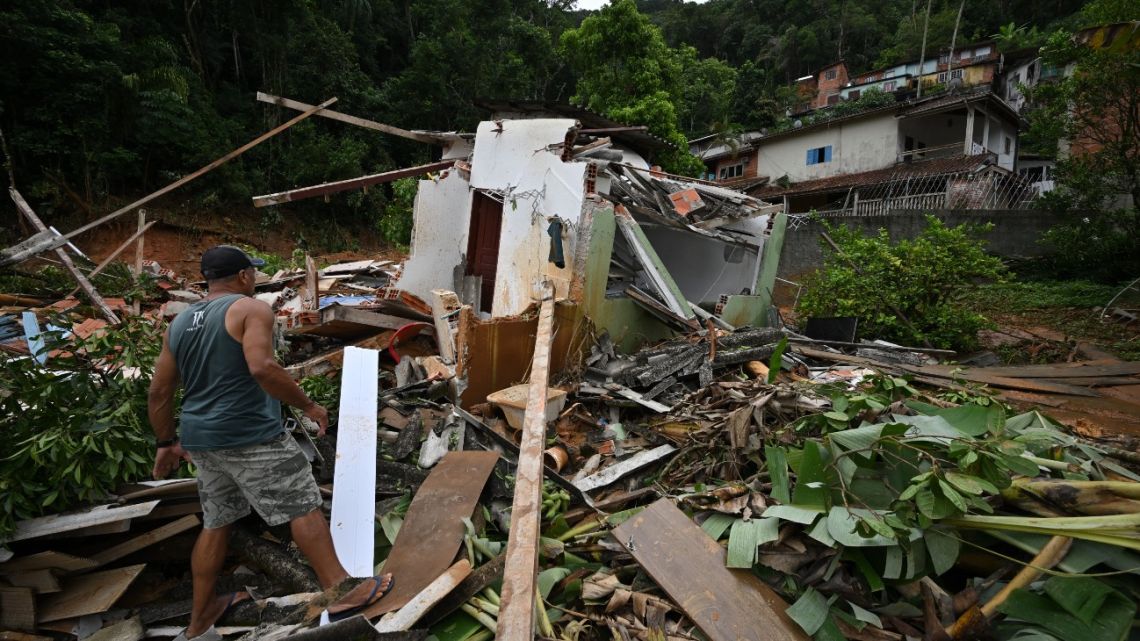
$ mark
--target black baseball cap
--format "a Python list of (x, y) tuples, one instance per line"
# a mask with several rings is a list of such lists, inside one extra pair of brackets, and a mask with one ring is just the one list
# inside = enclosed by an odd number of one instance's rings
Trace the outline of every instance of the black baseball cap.
[(264, 260), (252, 257), (240, 248), (230, 245), (219, 245), (209, 249), (203, 253), (201, 260), (201, 272), (207, 280), (222, 278), (235, 274), (249, 267), (260, 267), (266, 264)]

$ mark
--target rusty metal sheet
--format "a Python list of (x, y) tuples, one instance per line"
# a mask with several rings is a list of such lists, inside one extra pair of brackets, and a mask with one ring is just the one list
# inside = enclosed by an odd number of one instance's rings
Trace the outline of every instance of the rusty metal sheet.
[(370, 619), (402, 607), (450, 567), (461, 547), (464, 536), (464, 527), (461, 520), (472, 516), (480, 495), (498, 459), (497, 453), (481, 451), (449, 452), (435, 467), (415, 495), (385, 564), (384, 571), (393, 573), (395, 584), (391, 592), (365, 611), (364, 615)]

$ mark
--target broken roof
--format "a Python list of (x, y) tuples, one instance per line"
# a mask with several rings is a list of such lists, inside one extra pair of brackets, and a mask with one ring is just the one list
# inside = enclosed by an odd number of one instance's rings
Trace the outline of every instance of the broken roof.
[[(515, 114), (527, 117), (554, 116), (577, 119), (585, 129), (606, 129), (626, 127), (628, 123), (620, 123), (584, 107), (551, 101), (504, 100), (477, 100), (476, 105), (490, 111), (494, 114)], [(661, 138), (646, 131), (631, 130), (608, 133), (609, 137), (644, 155), (650, 155), (654, 152), (674, 149), (674, 145)]]
[(770, 184), (752, 193), (755, 197), (766, 199), (786, 196), (825, 192), (884, 183), (900, 179), (971, 172), (990, 167), (1001, 169), (994, 165), (992, 156), (985, 154), (969, 156), (956, 156), (909, 163), (900, 163), (881, 169), (858, 173), (840, 175), (795, 183), (785, 187), (775, 184)]

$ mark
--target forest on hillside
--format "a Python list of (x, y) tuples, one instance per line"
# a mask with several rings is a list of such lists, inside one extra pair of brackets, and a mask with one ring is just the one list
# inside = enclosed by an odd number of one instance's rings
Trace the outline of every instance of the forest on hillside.
[[(644, 124), (682, 149), (664, 163), (683, 172), (697, 167), (684, 150), (685, 138), (771, 124), (785, 112), (790, 81), (840, 57), (856, 72), (917, 56), (928, 14), (929, 48), (948, 47), (956, 27), (958, 43), (997, 37), (1005, 48), (1041, 44), (1051, 32), (1136, 15), (1137, 0), (928, 0), (714, 0), (700, 5), (673, 0), (621, 0), (599, 12), (580, 11), (571, 0), (135, 0), (21, 0), (0, 6), (0, 128), (5, 134), (15, 181), (45, 217), (102, 214), (114, 203), (152, 190), (207, 163), (291, 116), (290, 112), (254, 101), (258, 90), (315, 104), (335, 95), (339, 111), (410, 129), (471, 130), (486, 113), (478, 107), (479, 99), (504, 98), (575, 102), (629, 123)], [(194, 184), (181, 198), (201, 208), (247, 207), (251, 195), (428, 161), (431, 147), (322, 119), (309, 119)], [(391, 192), (375, 190), (340, 197), (319, 206), (323, 216), (366, 220), (383, 207)], [(20, 238), (11, 204), (5, 201), (2, 241)]]

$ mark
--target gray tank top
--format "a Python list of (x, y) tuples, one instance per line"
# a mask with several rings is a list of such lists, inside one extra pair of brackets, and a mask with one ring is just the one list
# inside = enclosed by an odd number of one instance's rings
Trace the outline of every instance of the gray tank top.
[(195, 303), (176, 317), (171, 324), (169, 342), (183, 384), (184, 394), (181, 407), (180, 430), (181, 445), (188, 450), (211, 450), (243, 447), (267, 442), (283, 431), (280, 402), (268, 395), (250, 374), (241, 344), (228, 333), (225, 326), (226, 311), (243, 295), (235, 294)]

